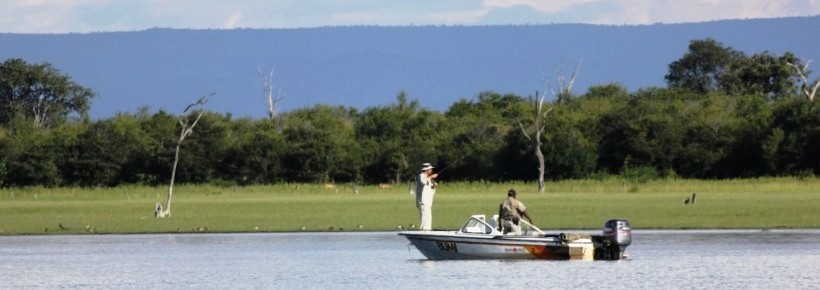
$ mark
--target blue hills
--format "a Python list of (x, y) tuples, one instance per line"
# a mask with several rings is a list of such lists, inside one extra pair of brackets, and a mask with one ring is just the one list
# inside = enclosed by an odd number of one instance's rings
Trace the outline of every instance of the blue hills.
[(684, 24), (661, 24), (634, 26), (613, 26), (569, 24), (491, 26), (419, 26), (397, 27), (360, 26), (292, 29), (249, 29), (215, 30), (155, 29), (141, 31), (76, 34), (0, 34), (0, 59), (21, 58), (30, 63), (48, 62), (80, 84), (98, 93), (90, 111), (92, 118), (107, 118), (119, 112), (135, 112), (142, 107), (178, 112), (202, 95), (215, 93), (206, 109), (239, 117), (264, 117), (267, 111), (259, 70), (267, 73), (275, 66), (274, 89), (284, 97), (281, 108), (285, 111), (321, 104), (350, 106), (362, 109), (394, 103), (401, 90), (424, 107), (443, 111), (460, 98), (469, 99), (484, 91), (530, 95), (548, 88), (545, 79), (555, 83), (558, 71), (568, 73), (579, 60), (582, 65), (573, 91), (582, 95), (590, 86), (619, 83), (631, 91), (653, 86), (665, 86), (664, 77), (670, 63), (682, 57), (691, 40), (710, 38), (749, 55), (766, 51), (778, 55), (789, 51), (804, 60), (820, 58), (820, 16), (788, 18), (720, 21)]

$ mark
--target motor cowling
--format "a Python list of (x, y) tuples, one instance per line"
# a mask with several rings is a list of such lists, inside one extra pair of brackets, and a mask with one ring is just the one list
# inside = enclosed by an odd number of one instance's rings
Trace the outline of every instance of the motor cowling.
[(609, 259), (623, 259), (625, 248), (631, 244), (632, 238), (632, 233), (630, 224), (628, 220), (620, 219), (610, 219), (604, 223), (603, 232), (604, 239), (607, 244), (607, 255)]

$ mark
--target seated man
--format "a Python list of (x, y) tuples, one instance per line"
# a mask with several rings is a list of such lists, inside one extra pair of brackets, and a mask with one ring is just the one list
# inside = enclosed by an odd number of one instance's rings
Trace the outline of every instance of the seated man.
[(525, 217), (531, 224), (533, 223), (532, 219), (527, 213), (525, 205), (516, 199), (517, 193), (513, 188), (508, 191), (508, 196), (500, 206), (499, 213), (499, 221), (498, 230), (505, 234), (512, 232), (517, 235), (521, 235), (521, 228), (519, 223), (521, 216)]

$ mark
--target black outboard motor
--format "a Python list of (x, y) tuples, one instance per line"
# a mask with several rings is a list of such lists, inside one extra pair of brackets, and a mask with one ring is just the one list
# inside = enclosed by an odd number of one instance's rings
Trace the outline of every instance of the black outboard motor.
[(603, 232), (605, 247), (605, 252), (604, 254), (606, 259), (615, 260), (623, 259), (625, 248), (631, 244), (632, 238), (632, 233), (629, 221), (621, 219), (612, 219), (604, 222)]

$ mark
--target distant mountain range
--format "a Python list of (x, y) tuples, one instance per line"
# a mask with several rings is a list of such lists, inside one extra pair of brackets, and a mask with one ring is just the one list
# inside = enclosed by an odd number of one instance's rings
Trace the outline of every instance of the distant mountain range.
[(92, 102), (91, 115), (95, 118), (107, 118), (118, 112), (134, 112), (142, 106), (176, 113), (202, 95), (216, 93), (206, 109), (238, 116), (263, 117), (267, 112), (258, 69), (268, 72), (275, 64), (274, 87), (284, 95), (282, 111), (322, 104), (351, 106), (362, 109), (394, 103), (399, 92), (403, 90), (424, 107), (444, 112), (457, 99), (469, 99), (484, 91), (529, 95), (546, 88), (545, 78), (554, 82), (558, 68), (568, 73), (577, 62), (583, 61), (574, 92), (581, 95), (591, 86), (618, 82), (632, 91), (651, 86), (665, 86), (664, 77), (670, 63), (682, 57), (692, 39), (712, 38), (734, 49), (750, 54), (768, 51), (778, 55), (788, 51), (804, 60), (815, 59), (812, 68), (820, 72), (820, 16), (753, 20), (734, 20), (687, 24), (662, 24), (638, 26), (613, 26), (566, 24), (511, 26), (435, 26), (379, 27), (370, 26), (285, 29), (186, 30), (170, 29), (152, 29), (144, 31), (79, 34), (0, 34), (0, 61), (10, 58), (21, 58), (30, 63), (48, 62), (80, 84), (94, 90), (100, 96)]

